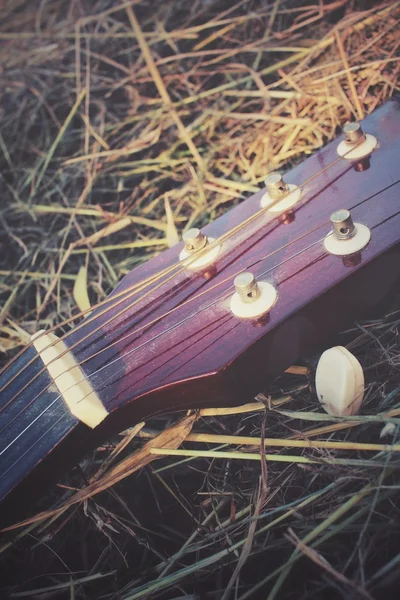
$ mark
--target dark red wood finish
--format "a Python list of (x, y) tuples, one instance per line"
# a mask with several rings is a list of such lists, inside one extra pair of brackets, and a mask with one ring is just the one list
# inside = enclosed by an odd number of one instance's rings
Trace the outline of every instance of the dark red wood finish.
[[(111, 343), (117, 343), (105, 353), (86, 363), (89, 372), (100, 371), (91, 378), (111, 411), (132, 404), (134, 414), (141, 417), (170, 408), (237, 402), (251, 397), (265, 381), (287, 367), (305, 350), (321, 343), (324, 338), (382, 297), (400, 273), (400, 261), (388, 255), (368, 271), (364, 268), (398, 242), (400, 229), (400, 194), (399, 173), (400, 143), (400, 112), (398, 102), (391, 101), (364, 122), (364, 129), (379, 138), (379, 147), (372, 155), (369, 168), (360, 172), (344, 158), (329, 167), (337, 158), (335, 141), (287, 174), (287, 181), (301, 185), (305, 182), (301, 204), (294, 209), (294, 219), (285, 225), (280, 217), (266, 213), (226, 241), (216, 265), (202, 273), (182, 272), (133, 307), (128, 306), (136, 296), (119, 306), (127, 308), (124, 314), (103, 327), (99, 337), (77, 354), (83, 359)], [(252, 270), (258, 278), (277, 285), (279, 299), (268, 318), (255, 321), (240, 320), (229, 312), (229, 303), (234, 275), (243, 270)], [(326, 254), (322, 240), (330, 230), (329, 215), (339, 208), (351, 208), (354, 220), (368, 225), (372, 230), (372, 241), (353, 261)], [(259, 210), (261, 191), (205, 228), (208, 236), (219, 237)], [(117, 288), (119, 292), (170, 265), (176, 264), (181, 244), (131, 272)], [(160, 316), (159, 321), (135, 334), (135, 329)], [(162, 314), (178, 306), (174, 312), (163, 319)], [(98, 320), (105, 322), (116, 309)], [(314, 303), (323, 298), (319, 307)], [(195, 295), (205, 291), (199, 299)]]

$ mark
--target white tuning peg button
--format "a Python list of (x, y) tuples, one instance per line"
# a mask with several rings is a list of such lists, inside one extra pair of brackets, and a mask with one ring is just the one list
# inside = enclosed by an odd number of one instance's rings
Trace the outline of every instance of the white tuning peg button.
[(347, 416), (357, 414), (361, 406), (364, 394), (364, 375), (362, 367), (360, 363), (354, 355), (345, 348), (341, 346), (336, 346), (325, 351), (321, 356), (317, 366), (315, 380), (315, 385), (318, 398), (321, 404), (327, 413), (336, 416)]

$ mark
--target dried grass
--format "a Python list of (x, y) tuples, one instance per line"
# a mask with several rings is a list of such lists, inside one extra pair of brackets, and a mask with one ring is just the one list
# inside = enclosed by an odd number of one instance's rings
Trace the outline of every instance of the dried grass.
[[(0, 349), (12, 354), (38, 329), (48, 328), (104, 299), (120, 278), (137, 264), (172, 244), (185, 229), (210, 221), (256, 190), (270, 171), (291, 166), (333, 138), (346, 120), (365, 116), (398, 90), (400, 2), (370, 3), (335, 0), (329, 4), (275, 1), (129, 2), (48, 0), (34, 5), (26, 0), (4, 0), (0, 17), (0, 167)], [(45, 512), (3, 541), (2, 553), (5, 593), (10, 597), (55, 598), (269, 598), (376, 598), (390, 595), (397, 578), (399, 521), (396, 499), (399, 491), (398, 312), (356, 326), (342, 338), (365, 365), (368, 388), (362, 416), (332, 420), (317, 411), (308, 368), (295, 368), (272, 384), (260, 402), (234, 409), (204, 410), (171, 427), (179, 437), (168, 438), (172, 417), (155, 419), (139, 432), (140, 426), (86, 458), (44, 503)], [(268, 438), (261, 432), (265, 421)]]

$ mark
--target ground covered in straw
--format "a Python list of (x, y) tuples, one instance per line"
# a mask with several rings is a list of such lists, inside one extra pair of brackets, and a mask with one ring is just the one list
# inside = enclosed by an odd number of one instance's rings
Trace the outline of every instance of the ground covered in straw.
[[(142, 1), (80, 0), (2, 0), (0, 20), (0, 347), (2, 364), (26, 343), (33, 332), (48, 328), (103, 300), (125, 273), (178, 240), (183, 230), (209, 222), (259, 188), (269, 171), (288, 168), (335, 137), (346, 120), (364, 117), (398, 91), (400, 3), (394, 2), (247, 0)], [(6, 536), (1, 546), (2, 597), (115, 599), (162, 598), (202, 599), (293, 598), (395, 598), (400, 559), (397, 458), (384, 444), (397, 444), (399, 419), (398, 303), (394, 302), (369, 321), (358, 323), (337, 338), (358, 356), (366, 371), (366, 398), (360, 417), (334, 420), (320, 413), (312, 386), (312, 366), (286, 374), (260, 392), (259, 402), (221, 414), (205, 409), (198, 415), (167, 415), (126, 432), (84, 459), (42, 502), (40, 518)], [(169, 444), (170, 428), (183, 441), (182, 454), (158, 458), (149, 449)], [(267, 455), (260, 460), (260, 438), (267, 438)]]

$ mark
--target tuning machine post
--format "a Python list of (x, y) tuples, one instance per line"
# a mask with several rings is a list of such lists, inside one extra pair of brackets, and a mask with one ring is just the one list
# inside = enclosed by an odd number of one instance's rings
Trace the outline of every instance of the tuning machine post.
[(241, 272), (234, 280), (235, 292), (231, 298), (230, 303), (231, 312), (236, 316), (240, 318), (247, 319), (258, 318), (267, 314), (275, 304), (278, 298), (278, 294), (276, 288), (270, 283), (263, 281), (258, 281), (251, 272)]
[(337, 154), (344, 159), (352, 161), (359, 161), (370, 155), (378, 145), (378, 141), (376, 137), (370, 134), (364, 133), (360, 123), (358, 122), (352, 122), (347, 124), (343, 128), (343, 132), (345, 135), (345, 139), (340, 142), (337, 148)]
[[(186, 265), (187, 269), (192, 271), (196, 271), (213, 264), (215, 261), (221, 249), (221, 245), (215, 243), (215, 239), (211, 237), (207, 237), (199, 228), (192, 228), (187, 231), (182, 236), (185, 245), (180, 253), (179, 258), (182, 263)], [(208, 245), (211, 247), (207, 250)], [(198, 258), (194, 259), (197, 254)]]
[(371, 236), (371, 231), (367, 226), (360, 223), (354, 223), (350, 211), (346, 209), (340, 209), (331, 215), (330, 219), (332, 226), (331, 232), (325, 237), (324, 242), (325, 249), (331, 254), (339, 256), (345, 256), (352, 255), (360, 251), (369, 243)]
[(301, 199), (301, 188), (294, 184), (287, 183), (279, 172), (271, 172), (265, 180), (266, 191), (262, 197), (260, 203), (262, 208), (269, 208), (269, 211), (275, 213), (281, 213), (287, 211), (295, 205)]

